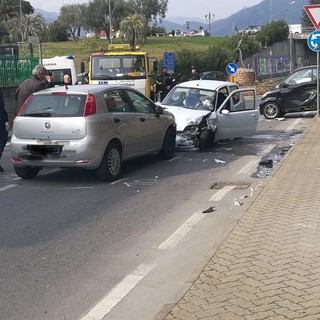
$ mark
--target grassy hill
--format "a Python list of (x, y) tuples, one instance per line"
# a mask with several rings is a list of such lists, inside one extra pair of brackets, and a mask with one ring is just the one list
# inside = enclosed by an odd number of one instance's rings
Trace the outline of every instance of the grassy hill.
[[(142, 46), (142, 50), (148, 52), (149, 56), (154, 57), (161, 60), (164, 52), (176, 52), (184, 49), (203, 50), (215, 44), (219, 44), (223, 46), (226, 42), (228, 38), (198, 37), (148, 37), (146, 43)], [(77, 69), (80, 73), (80, 63), (82, 59), (87, 59), (91, 52), (99, 52), (99, 48), (107, 49), (108, 45), (107, 40), (95, 39), (84, 39), (75, 41), (42, 43), (42, 58), (50, 58), (57, 56), (74, 55)], [(114, 39), (112, 43), (120, 43), (119, 39)], [(36, 48), (33, 49), (36, 53)]]

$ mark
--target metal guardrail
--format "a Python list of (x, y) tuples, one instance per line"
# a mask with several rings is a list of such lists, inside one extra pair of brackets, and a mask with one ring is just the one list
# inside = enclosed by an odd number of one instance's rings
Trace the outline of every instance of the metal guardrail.
[(39, 58), (35, 57), (31, 57), (11, 56), (6, 55), (2, 56), (0, 54), (0, 86), (4, 87), (7, 86), (11, 86), (18, 85), (26, 79), (32, 75), (32, 71), (35, 66), (39, 63)]

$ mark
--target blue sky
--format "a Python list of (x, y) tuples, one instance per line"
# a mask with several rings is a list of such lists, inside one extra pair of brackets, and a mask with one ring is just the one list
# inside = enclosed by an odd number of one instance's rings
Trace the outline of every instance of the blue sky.
[[(166, 17), (196, 17), (204, 20), (206, 14), (210, 13), (215, 15), (214, 20), (225, 18), (238, 11), (246, 7), (253, 6), (263, 1), (261, 0), (231, 0), (215, 1), (214, 5), (211, 0), (169, 0), (168, 11)], [(58, 13), (61, 6), (63, 5), (81, 3), (88, 3), (90, 0), (51, 0), (47, 1), (41, 0), (28, 0), (34, 8), (38, 8), (49, 12), (53, 11)], [(272, 1), (278, 1), (276, 0), (269, 0), (272, 4)], [(113, 1), (117, 0), (110, 0)]]

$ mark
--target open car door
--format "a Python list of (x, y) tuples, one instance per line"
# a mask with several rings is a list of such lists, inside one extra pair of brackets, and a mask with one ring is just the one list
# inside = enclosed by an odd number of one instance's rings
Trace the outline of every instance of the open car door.
[(255, 134), (259, 118), (259, 111), (256, 107), (256, 93), (255, 88), (250, 88), (246, 89), (237, 89), (230, 93), (230, 94), (216, 111), (217, 123), (217, 128), (215, 134), (215, 141), (220, 140), (236, 138), (247, 136)]

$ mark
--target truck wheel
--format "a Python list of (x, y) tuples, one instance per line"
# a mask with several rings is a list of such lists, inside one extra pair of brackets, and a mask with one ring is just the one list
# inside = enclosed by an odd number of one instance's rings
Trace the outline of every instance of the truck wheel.
[(273, 102), (267, 102), (267, 103), (263, 105), (263, 109), (262, 110), (263, 116), (267, 119), (274, 119), (280, 116), (281, 116), (281, 112), (280, 107), (277, 103)]
[(31, 179), (35, 178), (38, 174), (41, 168), (39, 167), (29, 167), (31, 166), (22, 167), (14, 166), (14, 169), (17, 175), (23, 179)]
[(114, 143), (110, 143), (107, 147), (100, 165), (98, 169), (97, 170), (97, 174), (100, 179), (104, 181), (114, 181), (118, 179), (121, 174), (121, 150), (118, 144)]

